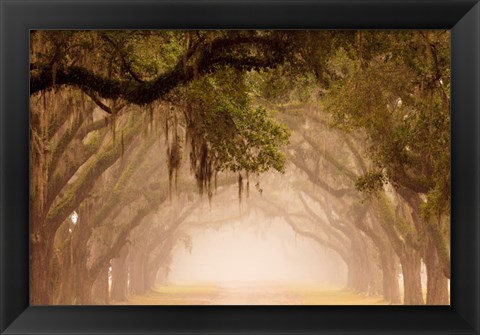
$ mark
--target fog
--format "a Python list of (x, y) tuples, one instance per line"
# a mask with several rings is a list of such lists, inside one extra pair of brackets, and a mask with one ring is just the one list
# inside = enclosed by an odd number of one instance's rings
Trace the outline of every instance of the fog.
[(246, 283), (252, 284), (270, 282), (276, 283), (319, 284), (330, 284), (334, 283), (340, 286), (345, 284), (346, 276), (344, 265), (339, 257), (312, 241), (295, 233), (283, 220), (277, 218), (269, 219), (257, 211), (245, 215), (241, 218), (233, 219), (220, 228), (204, 230), (194, 229), (190, 232), (193, 246), (190, 253), (183, 245), (179, 244), (173, 249), (171, 267), (169, 279), (172, 284), (208, 282), (223, 285)]

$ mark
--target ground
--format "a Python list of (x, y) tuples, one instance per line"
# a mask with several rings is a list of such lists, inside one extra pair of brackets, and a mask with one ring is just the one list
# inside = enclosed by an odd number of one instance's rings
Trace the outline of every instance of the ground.
[(342, 288), (317, 285), (300, 285), (294, 284), (284, 285), (272, 284), (238, 284), (232, 283), (227, 285), (203, 284), (192, 284), (158, 285), (146, 294), (142, 296), (134, 296), (121, 304), (144, 305), (375, 305), (388, 304), (378, 295), (369, 296)]

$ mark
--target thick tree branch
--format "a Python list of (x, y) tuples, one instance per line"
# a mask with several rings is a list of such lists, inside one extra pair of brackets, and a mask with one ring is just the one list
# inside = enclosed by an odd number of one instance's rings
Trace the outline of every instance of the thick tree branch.
[(46, 207), (44, 208), (49, 208), (65, 186), (66, 186), (68, 182), (80, 168), (83, 164), (89, 160), (98, 150), (101, 146), (103, 135), (100, 139), (83, 147), (76, 155), (76, 160), (73, 162), (68, 162), (64, 171), (60, 174), (55, 174), (53, 170), (52, 173), (49, 177), (48, 192), (47, 191)]
[(56, 146), (53, 148), (51, 161), (49, 165), (48, 174), (48, 179), (52, 178), (55, 171), (60, 160), (66, 149), (75, 137), (79, 130), (82, 124), (84, 119), (82, 113), (78, 113), (78, 114), (74, 116), (74, 120), (72, 125), (65, 132), (58, 141)]
[(358, 176), (353, 172), (346, 166), (335, 158), (329, 151), (321, 149), (316, 141), (305, 133), (303, 133), (302, 136), (318, 154), (331, 164), (340, 172), (346, 177), (352, 181), (355, 182)]
[[(60, 225), (88, 195), (88, 193), (93, 187), (98, 176), (102, 174), (106, 169), (115, 163), (122, 153), (122, 145), (118, 141), (99, 154), (98, 158), (91, 163), (73, 184), (64, 197), (53, 207), (49, 211), (47, 215), (46, 226), (54, 233)], [(124, 137), (123, 143), (127, 145), (132, 141), (139, 131), (141, 123), (137, 121), (136, 124), (130, 126)]]
[(86, 95), (90, 97), (93, 102), (103, 110), (109, 114), (113, 114), (113, 112), (111, 108), (106, 105), (102, 102), (100, 100), (91, 89), (87, 88), (82, 88), (82, 90)]
[[(102, 98), (116, 99), (121, 98), (128, 102), (139, 105), (145, 105), (165, 96), (173, 89), (194, 79), (197, 74), (204, 74), (213, 70), (218, 66), (231, 66), (238, 69), (246, 70), (256, 68), (272, 67), (284, 60), (285, 55), (281, 51), (283, 46), (278, 39), (258, 36), (231, 37), (219, 38), (198, 48), (195, 64), (185, 65), (183, 59), (179, 60), (176, 66), (171, 70), (150, 81), (140, 82), (133, 82), (127, 79), (126, 80), (107, 78), (97, 74), (93, 71), (82, 67), (71, 66), (54, 69), (50, 64), (37, 64), (31, 74), (30, 81), (30, 95), (57, 85), (66, 85), (78, 87), (82, 89), (86, 88), (97, 93)], [(257, 56), (252, 57), (248, 56), (243, 57), (234, 52), (235, 48), (243, 45), (255, 47)], [(272, 52), (273, 56), (269, 56), (269, 50), (278, 52)]]
[(305, 162), (292, 155), (287, 152), (287, 156), (294, 165), (301, 170), (306, 173), (308, 177), (313, 184), (318, 186), (325, 190), (334, 196), (340, 198), (346, 195), (346, 194), (352, 190), (349, 188), (335, 188), (322, 180), (319, 176), (315, 175), (315, 173), (308, 168)]
[(300, 193), (300, 199), (302, 203), (307, 214), (311, 216), (317, 224), (318, 224), (324, 229), (331, 235), (333, 236), (343, 244), (347, 246), (349, 242), (346, 241), (347, 238), (351, 240), (351, 232), (345, 227), (340, 226), (342, 225), (335, 224), (331, 221), (329, 222), (333, 225), (331, 226), (328, 224), (315, 213), (306, 202), (302, 195)]
[(132, 69), (128, 62), (127, 62), (125, 53), (118, 44), (111, 39), (107, 34), (101, 34), (101, 37), (106, 41), (113, 47), (117, 54), (119, 56), (123, 66), (127, 72), (131, 75), (133, 79), (139, 83), (143, 83), (143, 81)]

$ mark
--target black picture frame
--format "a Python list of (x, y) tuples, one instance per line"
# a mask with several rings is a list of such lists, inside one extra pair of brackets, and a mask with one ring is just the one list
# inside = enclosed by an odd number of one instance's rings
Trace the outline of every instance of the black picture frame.
[[(479, 334), (480, 296), (479, 284), (480, 164), (480, 3), (472, 0), (298, 0), (229, 0), (182, 0), (172, 1), (140, 0), (64, 1), (0, 0), (1, 43), (0, 48), (0, 242), (1, 253), (0, 274), (0, 334), (36, 334), (191, 333), (214, 334), (220, 333), (291, 334), (310, 333), (331, 334)], [(29, 306), (29, 228), (29, 29), (133, 29), (416, 29), (451, 29), (452, 47), (452, 110), (451, 119), (452, 141), (452, 168), (451, 173), (452, 195), (452, 261), (451, 306), (242, 306), (212, 306), (208, 307), (186, 306), (169, 307), (161, 306)]]

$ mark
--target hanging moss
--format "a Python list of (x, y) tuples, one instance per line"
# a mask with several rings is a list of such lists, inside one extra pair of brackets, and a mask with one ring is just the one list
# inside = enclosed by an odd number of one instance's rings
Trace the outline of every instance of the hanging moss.
[(214, 75), (203, 77), (191, 84), (187, 91), (187, 103), (185, 109), (186, 129), (191, 151), (190, 156), (191, 171), (195, 174), (200, 193), (213, 191), (211, 180), (218, 171), (247, 172), (247, 198), (249, 195), (249, 178), (248, 173), (253, 172), (263, 173), (272, 168), (283, 172), (286, 158), (279, 148), (288, 142), (289, 133), (286, 127), (276, 123), (272, 114), (263, 108), (255, 107), (248, 93), (248, 88), (242, 73), (233, 70), (218, 73)]
[(169, 138), (168, 133), (169, 135), (168, 117), (168, 115), (165, 119), (165, 143), (168, 143)]
[(239, 173), (238, 178), (238, 186), (239, 202), (239, 206), (241, 206), (242, 199), (243, 185), (243, 178), (241, 174), (242, 173)]
[(181, 164), (181, 150), (179, 138), (175, 136), (175, 140), (171, 143), (167, 149), (167, 160), (169, 179), (170, 199), (172, 195), (172, 186), (175, 186), (175, 189), (177, 189), (178, 170)]
[(168, 131), (166, 135), (167, 143), (167, 161), (169, 180), (169, 190), (170, 200), (172, 197), (172, 187), (175, 186), (175, 191), (177, 190), (178, 176), (178, 171), (181, 165), (181, 159), (182, 153), (181, 140), (178, 134), (178, 120), (175, 110), (170, 109), (172, 116), (169, 121), (172, 122), (171, 128), (168, 124), (169, 120), (167, 117), (166, 124), (166, 130), (171, 129), (171, 137), (172, 139), (170, 143), (169, 138)]
[(201, 142), (200, 148), (196, 141), (192, 138), (192, 144), (191, 167), (195, 172), (195, 176), (199, 190), (200, 195), (204, 195), (205, 189), (209, 194), (211, 191), (211, 179), (213, 175), (212, 162), (211, 158), (209, 155), (209, 150), (208, 145), (205, 140)]

